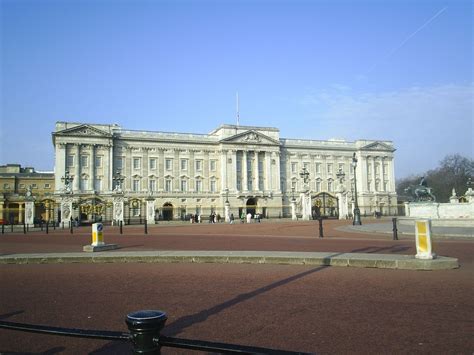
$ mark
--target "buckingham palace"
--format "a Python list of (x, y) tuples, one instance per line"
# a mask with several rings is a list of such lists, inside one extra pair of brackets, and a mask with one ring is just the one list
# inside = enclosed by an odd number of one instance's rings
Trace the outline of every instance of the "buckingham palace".
[(214, 212), (228, 219), (231, 214), (238, 218), (243, 214), (251, 213), (266, 218), (281, 218), (303, 214), (302, 196), (309, 196), (312, 216), (318, 215), (349, 218), (354, 210), (354, 198), (356, 194), (361, 213), (369, 216), (375, 213), (386, 215), (397, 214), (397, 201), (394, 172), (394, 147), (392, 142), (380, 140), (317, 140), (281, 138), (279, 128), (224, 124), (207, 134), (129, 130), (115, 124), (92, 124), (68, 122), (57, 122), (52, 137), (55, 150), (55, 197), (61, 207), (58, 211), (58, 220), (78, 219), (83, 220), (147, 220), (150, 224), (160, 220), (185, 219), (192, 215), (208, 215)]

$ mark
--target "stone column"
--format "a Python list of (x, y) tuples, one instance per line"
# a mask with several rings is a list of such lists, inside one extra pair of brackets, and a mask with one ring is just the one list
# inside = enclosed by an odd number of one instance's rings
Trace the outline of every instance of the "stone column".
[(220, 163), (220, 167), (221, 185), (221, 191), (224, 191), (228, 186), (227, 166), (227, 151), (222, 149), (221, 153), (220, 158), (221, 156)]
[(302, 205), (302, 219), (305, 220), (310, 220), (312, 216), (311, 213), (311, 199), (309, 193), (304, 192), (306, 193), (300, 193), (300, 197)]
[(18, 222), (19, 224), (23, 224), (24, 218), (23, 208), (23, 204), (22, 203), (18, 203)]
[(274, 158), (275, 157), (276, 164), (273, 169), (273, 176), (275, 177), (275, 181), (274, 188), (279, 194), (281, 191), (281, 180), (280, 182), (281, 176), (280, 156), (281, 155), (280, 152), (275, 152)]
[(147, 191), (149, 190), (149, 177), (148, 179), (149, 171), (149, 150), (150, 148), (145, 147), (141, 149), (143, 152), (142, 157), (143, 163), (141, 167), (142, 173), (142, 190)]
[(264, 164), (265, 166), (265, 172), (264, 189), (268, 192), (272, 191), (272, 183), (271, 164), (271, 157), (270, 152), (266, 151), (265, 152)]
[(62, 197), (61, 204), (61, 222), (65, 224), (63, 226), (68, 227), (72, 216), (72, 200), (73, 199), (68, 196), (64, 197)]
[(81, 145), (76, 143), (75, 145), (74, 143), (75, 151), (75, 157), (74, 166), (75, 170), (73, 184), (73, 191), (79, 191), (80, 189), (81, 169), (80, 163), (81, 155), (80, 151)]
[(376, 168), (375, 166), (377, 162), (377, 157), (372, 157), (372, 186), (373, 192), (377, 192), (376, 187), (376, 177), (377, 179), (376, 172)]
[(124, 220), (124, 204), (123, 197), (121, 194), (120, 196), (116, 196), (114, 197), (113, 206), (113, 221), (118, 224), (121, 220), (122, 224)]
[(35, 210), (34, 205), (34, 201), (26, 201), (25, 204), (25, 224), (29, 225), (33, 225), (34, 224)]
[(165, 175), (164, 172), (164, 153), (163, 149), (158, 148), (157, 176), (158, 176), (157, 186), (157, 190), (160, 191), (164, 191), (164, 180), (163, 176)]
[(56, 143), (55, 150), (55, 191), (59, 192), (61, 189), (62, 184), (61, 179), (64, 175), (66, 170), (67, 148), (67, 144), (63, 143)]
[(291, 201), (292, 218), (292, 220), (297, 220), (296, 211), (296, 201), (297, 200), (293, 199)]
[(247, 192), (248, 190), (248, 185), (247, 178), (248, 180), (247, 163), (247, 151), (243, 150), (242, 161), (242, 191)]
[(125, 175), (125, 189), (131, 191), (132, 189), (132, 148), (130, 147), (126, 147), (125, 165), (125, 169), (123, 169), (125, 172), (124, 177)]
[(231, 180), (229, 188), (230, 190), (237, 191), (237, 150), (231, 150), (231, 160), (232, 160), (230, 169), (231, 175)]
[(254, 177), (255, 183), (253, 187), (254, 192), (255, 191), (259, 191), (259, 153), (258, 151), (254, 151), (254, 159), (255, 157), (254, 168), (255, 172)]
[(146, 201), (146, 214), (147, 224), (155, 224), (155, 200), (152, 198), (147, 198)]
[(230, 204), (231, 203), (227, 202), (225, 204), (225, 220), (228, 224), (230, 221)]
[(89, 190), (94, 191), (95, 189), (95, 144), (91, 144), (90, 147), (90, 156), (89, 175), (90, 181)]

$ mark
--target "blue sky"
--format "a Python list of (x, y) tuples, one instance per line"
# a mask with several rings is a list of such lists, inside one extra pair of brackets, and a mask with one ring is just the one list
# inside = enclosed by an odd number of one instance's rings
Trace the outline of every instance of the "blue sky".
[(396, 177), (400, 178), (436, 167), (444, 155), (458, 153), (473, 158), (473, 6), (471, 1), (410, 1), (406, 0), (334, 1), (263, 0), (257, 1), (172, 1), (68, 0), (57, 1), (1, 0), (1, 69), (0, 164), (19, 163), (45, 170), (53, 170), (54, 156), (51, 136), (56, 120), (95, 123), (117, 123), (128, 129), (207, 133), (223, 123), (236, 123), (236, 91), (240, 95), (240, 124), (278, 127), (283, 138), (328, 139), (332, 138), (393, 140), (396, 147)]

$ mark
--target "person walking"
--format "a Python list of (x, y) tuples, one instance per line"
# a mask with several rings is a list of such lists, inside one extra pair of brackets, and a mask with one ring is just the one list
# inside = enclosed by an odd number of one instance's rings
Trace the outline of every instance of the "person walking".
[(231, 213), (230, 218), (230, 224), (233, 224), (234, 220), (234, 216), (233, 213)]

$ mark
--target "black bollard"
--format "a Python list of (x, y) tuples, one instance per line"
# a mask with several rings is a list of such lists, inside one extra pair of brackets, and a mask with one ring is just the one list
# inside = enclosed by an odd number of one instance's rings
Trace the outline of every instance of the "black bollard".
[(64, 222), (62, 222), (62, 228), (64, 231)]
[(40, 230), (43, 231), (43, 223), (41, 220), (40, 225)]
[(120, 230), (120, 234), (124, 233), (123, 232), (123, 222), (121, 219), (119, 222)]
[(393, 226), (393, 240), (398, 240), (398, 236), (397, 223), (397, 218), (392, 218)]
[(320, 216), (318, 220), (319, 224), (319, 238), (323, 238), (323, 220)]
[(49, 222), (50, 221), (46, 222), (46, 234), (49, 234)]
[(27, 224), (23, 223), (23, 233), (26, 234), (26, 225)]
[(27, 228), (27, 232), (29, 232), (29, 224), (27, 224), (26, 227)]
[(72, 221), (69, 221), (70, 234), (73, 234), (73, 225)]
[(160, 333), (164, 326), (167, 319), (166, 313), (154, 310), (142, 310), (144, 311), (139, 311), (128, 314), (125, 320), (132, 337), (133, 354), (161, 354), (159, 342)]
[(56, 230), (56, 223), (57, 222), (53, 221), (53, 230)]
[(11, 230), (12, 234), (14, 230), (14, 226), (12, 222), (11, 224)]
[(144, 225), (144, 233), (147, 234), (148, 234), (147, 221), (145, 218)]
[(2, 228), (1, 226), (2, 234), (4, 234), (4, 225), (2, 222)]

